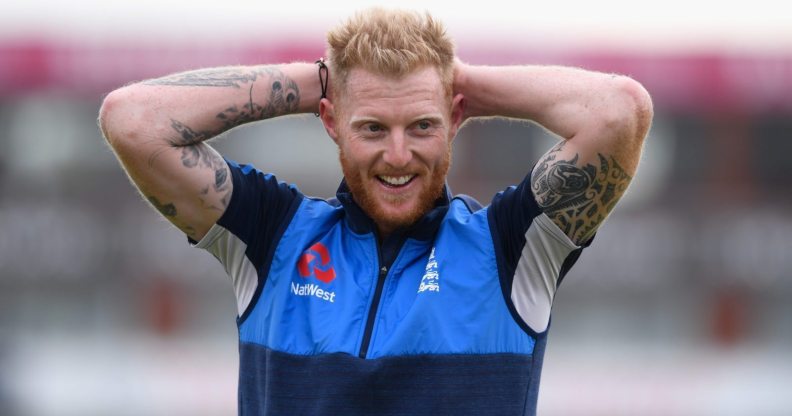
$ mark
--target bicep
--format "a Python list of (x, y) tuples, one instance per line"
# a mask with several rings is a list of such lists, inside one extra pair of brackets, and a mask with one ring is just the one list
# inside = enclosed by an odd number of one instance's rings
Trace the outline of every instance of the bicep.
[[(566, 140), (553, 147), (539, 161), (532, 172), (531, 185), (538, 204), (547, 215), (577, 244), (582, 244), (590, 239), (626, 191), (636, 171), (644, 139), (650, 127), (653, 114), (651, 100), (645, 89), (635, 81), (624, 77), (613, 77), (613, 83), (606, 83), (607, 88), (600, 93), (603, 98), (575, 110), (577, 126)], [(558, 117), (559, 124), (572, 115), (566, 114)]]
[(202, 140), (201, 133), (194, 131), (173, 120), (170, 132), (161, 132), (167, 140), (155, 139), (147, 140), (143, 137), (139, 137), (135, 140), (118, 140), (113, 147), (126, 171), (145, 199), (169, 221), (195, 241), (200, 240), (212, 226), (222, 215), (228, 205), (233, 187), (228, 166), (218, 152)]
[(564, 141), (555, 146), (540, 159), (532, 173), (531, 186), (537, 202), (541, 209), (576, 244), (581, 244), (590, 239), (625, 192), (632, 178), (634, 170), (630, 171), (624, 167), (625, 162), (620, 162), (614, 154), (606, 149), (589, 152), (582, 151), (570, 141)]

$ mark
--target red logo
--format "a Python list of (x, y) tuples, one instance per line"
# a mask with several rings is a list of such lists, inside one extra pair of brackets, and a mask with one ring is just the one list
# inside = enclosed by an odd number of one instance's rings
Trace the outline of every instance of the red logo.
[(313, 274), (317, 279), (325, 283), (329, 283), (337, 277), (334, 270), (330, 263), (330, 255), (326, 246), (319, 242), (317, 242), (304, 252), (297, 262), (298, 271), (301, 277), (308, 278)]

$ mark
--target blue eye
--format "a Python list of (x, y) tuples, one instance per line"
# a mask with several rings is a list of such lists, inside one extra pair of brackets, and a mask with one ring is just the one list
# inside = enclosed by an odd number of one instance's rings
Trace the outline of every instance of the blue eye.
[(430, 122), (426, 120), (423, 120), (418, 123), (418, 127), (423, 130), (426, 130), (432, 127)]
[(380, 124), (371, 123), (367, 125), (367, 130), (371, 132), (378, 132), (382, 131), (382, 126), (378, 125)]

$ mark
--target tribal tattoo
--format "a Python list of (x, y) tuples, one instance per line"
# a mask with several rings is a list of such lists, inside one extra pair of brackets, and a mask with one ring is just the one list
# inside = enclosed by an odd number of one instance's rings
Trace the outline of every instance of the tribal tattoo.
[(570, 160), (558, 159), (558, 154), (566, 142), (561, 142), (549, 151), (537, 164), (532, 174), (532, 189), (539, 205), (543, 210), (577, 245), (589, 240), (623, 194), (632, 178), (616, 161), (613, 157), (598, 153), (599, 167), (589, 163), (582, 166), (578, 165), (579, 157), (578, 153)]

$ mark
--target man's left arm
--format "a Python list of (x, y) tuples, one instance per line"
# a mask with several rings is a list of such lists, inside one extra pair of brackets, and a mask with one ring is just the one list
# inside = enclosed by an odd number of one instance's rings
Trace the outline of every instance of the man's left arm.
[(649, 129), (653, 115), (651, 99), (645, 89), (637, 82), (628, 77), (594, 72), (569, 67), (539, 66), (490, 67), (468, 65), (457, 62), (454, 91), (465, 96), (465, 118), (497, 116), (532, 120), (564, 139), (552, 148), (536, 163), (531, 176), (531, 188), (539, 206), (575, 244), (582, 244), (589, 240), (625, 192), (637, 168), (644, 139)]

